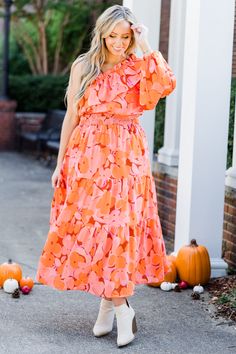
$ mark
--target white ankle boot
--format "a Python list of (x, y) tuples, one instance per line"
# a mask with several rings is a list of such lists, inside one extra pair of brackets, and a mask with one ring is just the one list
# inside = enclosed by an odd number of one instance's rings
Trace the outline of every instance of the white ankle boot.
[(134, 333), (137, 332), (137, 327), (135, 313), (134, 309), (131, 307), (126, 298), (126, 304), (123, 304), (118, 306), (114, 306), (116, 315), (117, 323), (117, 329), (118, 333), (117, 340), (117, 344), (119, 347), (127, 344), (131, 342), (135, 337)]
[(107, 334), (112, 331), (115, 313), (114, 306), (113, 302), (104, 298), (102, 298), (100, 305), (98, 316), (95, 324), (93, 328), (93, 332), (96, 337), (99, 337)]

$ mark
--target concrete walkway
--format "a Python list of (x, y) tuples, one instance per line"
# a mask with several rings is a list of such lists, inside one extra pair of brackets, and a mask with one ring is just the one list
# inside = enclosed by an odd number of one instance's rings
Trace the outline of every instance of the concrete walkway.
[[(100, 302), (99, 298), (81, 291), (58, 291), (52, 288), (36, 283), (31, 293), (26, 296), (21, 294), (20, 298), (14, 299), (0, 288), (0, 312), (1, 316), (0, 325), (0, 353), (16, 354), (20, 352), (33, 354), (38, 353), (64, 353), (69, 354), (84, 353), (111, 353), (152, 354), (156, 353), (219, 354), (236, 353), (236, 326), (222, 318), (214, 319), (214, 308), (208, 304), (209, 295), (206, 291), (202, 297), (203, 301), (191, 300), (191, 289), (179, 293), (173, 292), (165, 292), (157, 288), (152, 288), (145, 285), (136, 285), (136, 294), (129, 300), (136, 312), (138, 330), (135, 340), (127, 346), (122, 348), (117, 348), (116, 343), (117, 330), (115, 321), (113, 332), (101, 338), (93, 337), (92, 328), (95, 322)], [(50, 205), (53, 192), (50, 180), (54, 167), (48, 168), (31, 156), (26, 154), (22, 155), (15, 152), (0, 152), (0, 223), (1, 227), (0, 242), (0, 263), (6, 262), (10, 258), (22, 266), (24, 276), (29, 275), (35, 279), (37, 263), (48, 233)]]

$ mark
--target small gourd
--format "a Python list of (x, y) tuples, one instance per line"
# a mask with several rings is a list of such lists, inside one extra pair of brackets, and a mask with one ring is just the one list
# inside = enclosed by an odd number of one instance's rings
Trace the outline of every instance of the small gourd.
[(29, 277), (22, 277), (22, 278), (19, 283), (21, 289), (22, 288), (25, 286), (27, 286), (31, 289), (33, 288), (34, 284), (34, 283), (33, 279), (28, 276)]
[(3, 288), (6, 293), (14, 293), (15, 290), (19, 288), (19, 285), (17, 280), (12, 278), (8, 278), (10, 279), (5, 280), (3, 284)]
[(171, 285), (173, 290), (177, 285), (180, 285), (177, 283), (172, 283)]
[(161, 290), (168, 291), (172, 290), (172, 283), (168, 282), (162, 282), (160, 286)]
[(199, 284), (199, 285), (194, 286), (193, 291), (193, 292), (197, 293), (195, 292), (199, 293), (199, 294), (204, 292), (204, 288)]
[(31, 289), (32, 288), (30, 288), (26, 285), (22, 287), (21, 290), (24, 295), (26, 295), (30, 293)]

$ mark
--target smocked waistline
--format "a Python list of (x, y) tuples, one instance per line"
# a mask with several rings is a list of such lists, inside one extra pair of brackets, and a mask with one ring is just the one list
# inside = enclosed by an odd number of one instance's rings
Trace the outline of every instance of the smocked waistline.
[(123, 125), (132, 124), (138, 124), (140, 123), (139, 119), (140, 115), (125, 115), (111, 114), (107, 114), (101, 113), (103, 114), (96, 113), (92, 113), (94, 114), (88, 114), (81, 116), (80, 117), (79, 126), (86, 125), (91, 125), (96, 124), (94, 125), (101, 124), (119, 124)]

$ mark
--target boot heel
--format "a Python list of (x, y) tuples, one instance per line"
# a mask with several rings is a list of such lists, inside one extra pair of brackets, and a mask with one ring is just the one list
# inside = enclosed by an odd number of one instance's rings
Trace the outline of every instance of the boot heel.
[(133, 333), (136, 333), (137, 332), (137, 328), (136, 317), (134, 316), (132, 323), (132, 329)]

